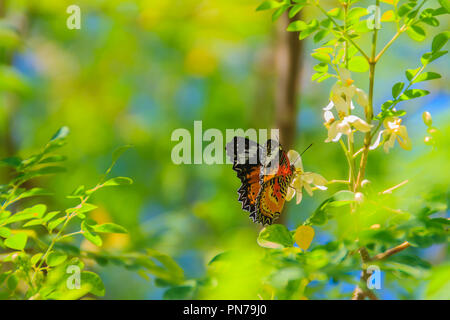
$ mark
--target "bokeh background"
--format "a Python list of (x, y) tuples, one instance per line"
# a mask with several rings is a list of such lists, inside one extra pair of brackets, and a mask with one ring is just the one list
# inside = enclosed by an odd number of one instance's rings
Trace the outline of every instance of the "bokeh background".
[[(98, 222), (115, 221), (130, 230), (130, 235), (110, 235), (105, 242), (106, 250), (141, 250), (153, 248), (174, 257), (184, 270), (187, 278), (202, 278), (207, 272), (207, 264), (216, 254), (234, 248), (246, 249), (249, 253), (260, 250), (255, 240), (261, 227), (252, 223), (241, 209), (236, 193), (239, 183), (230, 165), (174, 165), (171, 160), (171, 133), (178, 128), (193, 130), (193, 120), (203, 120), (203, 130), (210, 128), (273, 128), (276, 109), (276, 67), (277, 25), (267, 12), (255, 12), (260, 0), (76, 0), (42, 0), (38, 1), (2, 0), (0, 10), (0, 140), (1, 157), (17, 154), (25, 156), (35, 151), (61, 126), (67, 125), (72, 131), (64, 151), (68, 157), (66, 174), (41, 180), (58, 195), (51, 206), (57, 208), (72, 204), (65, 196), (79, 185), (93, 186), (108, 165), (112, 151), (119, 146), (129, 144), (136, 146), (120, 159), (113, 173), (134, 178), (134, 185), (102, 191), (94, 198), (99, 207), (93, 214)], [(449, 172), (449, 147), (445, 143), (435, 150), (422, 143), (427, 131), (420, 114), (429, 110), (436, 126), (444, 137), (448, 137), (450, 126), (448, 75), (443, 71), (449, 70), (448, 57), (433, 63), (429, 70), (442, 70), (443, 78), (425, 84), (432, 94), (406, 103), (403, 107), (408, 113), (406, 123), (414, 145), (411, 152), (396, 148), (387, 155), (381, 149), (370, 155), (368, 177), (380, 191), (407, 179), (411, 181), (397, 192), (401, 195), (397, 206), (405, 207), (423, 199), (430, 189), (448, 190)], [(310, 81), (314, 63), (309, 53), (316, 46), (310, 39), (303, 42), (301, 77), (298, 93), (294, 149), (301, 151), (312, 142), (314, 146), (303, 156), (305, 170), (321, 173), (327, 179), (345, 179), (347, 170), (345, 159), (338, 144), (326, 144), (321, 110), (328, 102), (328, 95), (333, 79), (319, 84)], [(431, 35), (448, 28), (448, 19), (422, 43), (414, 42), (405, 35), (385, 55), (377, 70), (375, 105), (378, 111), (381, 103), (390, 98), (392, 84), (404, 79), (404, 70), (419, 66), (421, 55), (429, 50)], [(164, 291), (135, 273), (111, 266), (97, 269), (106, 285), (106, 299), (161, 299)], [(333, 190), (305, 197), (300, 206), (288, 203), (285, 223), (291, 229), (302, 223), (329, 193)], [(425, 282), (410, 291), (396, 287), (381, 289), (380, 296), (387, 299), (406, 297), (424, 298)], [(436, 265), (448, 262), (448, 244), (440, 244), (419, 251), (421, 256)], [(71, 3), (81, 6), (81, 30), (68, 30), (66, 9)], [(330, 286), (329, 295), (315, 298), (340, 298), (351, 293), (353, 286)], [(334, 236), (325, 228), (316, 230), (315, 243), (326, 243)], [(392, 35), (391, 26), (385, 24), (378, 43), (384, 44)], [(367, 90), (367, 74), (355, 74), (356, 84)], [(306, 20), (318, 13), (307, 8), (303, 13)], [(203, 299), (221, 296), (203, 293)], [(361, 39), (361, 45), (368, 44), (369, 39)], [(359, 6), (370, 5), (363, 1)]]

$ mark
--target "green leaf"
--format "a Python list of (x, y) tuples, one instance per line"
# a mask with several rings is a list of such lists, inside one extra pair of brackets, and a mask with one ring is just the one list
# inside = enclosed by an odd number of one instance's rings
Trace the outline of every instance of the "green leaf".
[(369, 12), (367, 9), (367, 8), (358, 7), (354, 7), (348, 11), (347, 18), (348, 21), (355, 20), (359, 20), (360, 18), (369, 14)]
[(331, 197), (322, 202), (319, 206), (310, 217), (306, 220), (305, 225), (312, 224), (317, 225), (321, 225), (325, 224), (328, 220), (330, 215), (330, 209), (350, 204), (350, 203), (355, 201), (355, 196), (353, 192), (344, 190), (336, 193)]
[(302, 10), (305, 6), (305, 4), (301, 4), (303, 5), (295, 5), (290, 9), (289, 14), (289, 18), (292, 18)]
[(329, 67), (327, 63), (320, 63), (316, 65), (313, 68), (314, 70), (318, 72), (323, 73), (327, 72)]
[(0, 237), (5, 238), (6, 238), (10, 237), (11, 233), (11, 230), (5, 227), (0, 227)]
[(257, 10), (255, 11), (260, 11), (267, 10), (271, 9), (278, 8), (283, 5), (283, 3), (275, 1), (265, 1), (255, 9)]
[(446, 31), (435, 36), (433, 39), (431, 48), (432, 52), (436, 52), (440, 50), (447, 42), (450, 37), (450, 32), (448, 31)]
[(425, 17), (427, 18), (422, 18), (421, 21), (431, 26), (436, 27), (440, 25), (439, 20), (433, 17)]
[(9, 157), (0, 160), (0, 166), (7, 166), (15, 168), (19, 167), (21, 165), (22, 161), (19, 157)]
[(128, 233), (128, 231), (123, 227), (119, 225), (112, 223), (106, 223), (104, 224), (96, 225), (92, 227), (95, 232), (102, 233)]
[(114, 164), (120, 157), (124, 152), (131, 148), (133, 148), (133, 145), (126, 145), (118, 148), (114, 151), (112, 155), (112, 160)]
[(180, 300), (187, 299), (191, 298), (195, 290), (195, 286), (184, 285), (182, 286), (176, 286), (172, 287), (167, 290), (166, 291), (163, 296), (163, 299), (168, 300)]
[(438, 51), (436, 52), (432, 52), (426, 53), (421, 57), (421, 61), (423, 65), (425, 65), (432, 62), (433, 61), (448, 53), (448, 51)]
[(420, 69), (421, 68), (416, 68), (418, 69), (409, 69), (405, 71), (405, 74), (408, 80), (411, 81)]
[(426, 37), (426, 34), (424, 29), (416, 25), (412, 25), (407, 29), (407, 33), (410, 38), (414, 40), (419, 42), (423, 41)]
[(7, 238), (4, 242), (5, 246), (7, 246), (9, 248), (17, 250), (22, 250), (25, 248), (27, 241), (28, 236), (24, 233), (17, 233)]
[(105, 292), (104, 284), (103, 283), (100, 277), (96, 274), (92, 272), (86, 271), (82, 271), (81, 274), (80, 281), (82, 286), (89, 286), (89, 292), (97, 296), (104, 296)]
[(258, 237), (257, 241), (260, 246), (267, 248), (277, 248), (292, 247), (294, 243), (293, 237), (291, 233), (284, 225), (278, 224), (274, 224), (268, 226), (261, 230)]
[(101, 237), (94, 232), (93, 228), (86, 224), (84, 220), (81, 225), (81, 229), (83, 232), (83, 236), (89, 241), (95, 245), (100, 247), (101, 245), (102, 247), (102, 241)]
[(33, 220), (32, 220), (24, 224), (23, 227), (27, 227), (39, 225), (43, 225), (45, 222), (41, 219), (35, 219)]
[(48, 256), (46, 260), (47, 265), (51, 267), (54, 267), (61, 264), (67, 259), (67, 255), (63, 253), (57, 252), (51, 252)]
[(31, 264), (34, 266), (36, 265), (43, 255), (43, 253), (38, 253), (34, 255), (33, 255), (31, 259), (30, 260)]
[(394, 99), (398, 97), (398, 96), (402, 91), (404, 87), (405, 84), (402, 82), (397, 82), (392, 88), (392, 95)]
[(403, 101), (421, 97), (428, 95), (430, 92), (426, 90), (420, 89), (411, 89), (407, 90), (401, 95), (399, 99)]
[(106, 181), (101, 185), (106, 186), (114, 186), (125, 185), (129, 185), (133, 183), (133, 180), (127, 177), (116, 177)]
[(275, 11), (272, 16), (272, 20), (273, 22), (277, 20), (290, 6), (291, 5), (284, 5), (282, 6), (276, 10)]
[(415, 83), (423, 81), (427, 81), (441, 78), (441, 75), (437, 73), (433, 72), (426, 72), (421, 74), (414, 80), (414, 84)]
[(308, 24), (306, 29), (300, 32), (299, 36), (299, 40), (303, 40), (304, 39), (316, 31), (319, 27), (319, 23), (317, 19), (314, 19)]
[(316, 43), (324, 39), (330, 32), (328, 29), (323, 29), (316, 33), (316, 34), (313, 39)]
[(48, 213), (47, 213), (42, 220), (43, 222), (47, 222), (54, 218), (56, 215), (60, 213), (60, 211), (53, 211)]
[(448, 12), (450, 12), (450, 1), (448, 0), (438, 0), (438, 1), (443, 8)]
[(77, 212), (77, 215), (85, 216), (82, 214), (85, 213), (89, 212), (98, 208), (97, 206), (89, 203), (84, 203), (80, 206), (79, 206), (67, 209), (66, 212), (66, 213), (71, 214), (75, 212)]
[(51, 232), (54, 229), (63, 222), (66, 218), (67, 217), (61, 217), (48, 223), (48, 228)]
[(398, 12), (397, 12), (399, 17), (403, 17), (404, 16), (413, 9), (416, 5), (416, 3), (414, 2), (408, 2), (410, 3), (403, 4), (403, 5), (399, 7)]
[(67, 126), (63, 126), (54, 134), (50, 141), (52, 143), (66, 138), (70, 132), (69, 128)]
[(311, 54), (312, 57), (318, 60), (323, 62), (328, 63), (331, 61), (331, 57), (326, 53), (318, 51)]
[(50, 163), (66, 161), (67, 159), (67, 157), (66, 156), (58, 155), (54, 155), (52, 156), (46, 157), (39, 161), (38, 163), (41, 164)]
[(367, 61), (364, 57), (360, 56), (355, 56), (350, 59), (348, 64), (348, 68), (350, 71), (359, 72), (365, 72), (369, 70), (369, 65)]
[(294, 21), (289, 24), (286, 30), (289, 31), (301, 31), (306, 29), (307, 28), (307, 24), (303, 21), (299, 20), (295, 21)]
[(46, 196), (53, 195), (53, 193), (41, 188), (33, 188), (20, 194), (17, 200), (31, 197), (38, 196)]
[(15, 273), (14, 275), (13, 273), (8, 279), (7, 282), (7, 286), (8, 290), (12, 292), (15, 291), (16, 288), (18, 284), (19, 280)]

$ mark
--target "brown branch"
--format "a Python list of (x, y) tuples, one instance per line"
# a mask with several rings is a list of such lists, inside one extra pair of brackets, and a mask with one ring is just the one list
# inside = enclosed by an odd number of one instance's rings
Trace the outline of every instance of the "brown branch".
[(389, 249), (382, 253), (378, 254), (371, 258), (371, 261), (377, 261), (382, 260), (388, 257), (404, 250), (409, 247), (410, 247), (410, 243), (406, 241), (401, 244), (393, 248)]
[(371, 290), (366, 287), (367, 280), (369, 279), (370, 275), (367, 271), (365, 264), (372, 261), (379, 261), (387, 258), (395, 254), (404, 250), (410, 246), (409, 242), (406, 241), (401, 244), (397, 246), (387, 250), (385, 252), (375, 255), (374, 257), (370, 257), (369, 253), (365, 247), (360, 248), (359, 251), (363, 265), (363, 269), (360, 280), (361, 284), (357, 286), (353, 292), (352, 296), (352, 300), (363, 300), (367, 297), (372, 300), (378, 300), (377, 296)]

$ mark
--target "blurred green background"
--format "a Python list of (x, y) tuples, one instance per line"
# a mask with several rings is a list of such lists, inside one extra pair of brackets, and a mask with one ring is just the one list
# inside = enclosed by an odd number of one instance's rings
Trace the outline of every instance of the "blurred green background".
[[(218, 253), (235, 248), (245, 249), (249, 256), (261, 254), (255, 240), (261, 227), (253, 224), (242, 210), (236, 194), (239, 183), (230, 165), (174, 165), (171, 160), (171, 132), (177, 128), (193, 129), (193, 120), (203, 120), (203, 130), (210, 128), (273, 128), (275, 75), (274, 60), (275, 25), (266, 12), (255, 12), (260, 0), (134, 0), (79, 0), (74, 3), (81, 7), (82, 30), (68, 30), (66, 26), (68, 0), (2, 1), (0, 35), (2, 65), (0, 71), (0, 156), (4, 157), (19, 153), (25, 156), (38, 149), (60, 126), (67, 125), (72, 130), (64, 152), (68, 157), (66, 174), (41, 180), (58, 195), (50, 207), (58, 208), (72, 203), (64, 197), (80, 184), (93, 185), (108, 165), (112, 151), (120, 145), (131, 144), (136, 147), (125, 154), (114, 169), (114, 174), (132, 177), (136, 183), (130, 186), (100, 192), (93, 201), (100, 206), (93, 214), (97, 222), (114, 221), (128, 228), (130, 235), (110, 235), (105, 241), (106, 250), (142, 250), (150, 247), (173, 256), (183, 268), (187, 278), (200, 278), (206, 275), (208, 262)], [(448, 191), (450, 166), (448, 162), (449, 104), (448, 76), (444, 73), (442, 78), (425, 84), (432, 94), (407, 103), (408, 118), (405, 122), (413, 142), (413, 150), (409, 152), (396, 148), (387, 155), (380, 148), (370, 156), (367, 176), (376, 190), (383, 190), (408, 178), (410, 182), (400, 190), (397, 206), (406, 208), (425, 199), (430, 190)], [(346, 179), (347, 166), (338, 144), (326, 144), (321, 110), (328, 102), (328, 92), (334, 80), (317, 84), (310, 81), (314, 62), (309, 54), (316, 44), (306, 39), (299, 97), (295, 149), (301, 151), (312, 142), (314, 146), (303, 156), (305, 170), (319, 173), (328, 179)], [(375, 107), (389, 99), (392, 85), (404, 78), (403, 70), (417, 67), (421, 55), (428, 50), (429, 42), (417, 43), (403, 36), (384, 57), (377, 70)], [(97, 269), (106, 285), (106, 299), (161, 299), (164, 290), (134, 273), (110, 266)], [(287, 226), (291, 229), (303, 222), (326, 196), (335, 189), (315, 194), (314, 198), (306, 196), (299, 207), (292, 203), (287, 204)], [(420, 117), (425, 109), (432, 114), (435, 126), (440, 130), (444, 140), (435, 151), (422, 142), (427, 130)], [(420, 250), (420, 256), (437, 265), (448, 261), (448, 246), (444, 244)], [(394, 287), (381, 290), (381, 297), (388, 299), (403, 297), (406, 289)], [(317, 229), (314, 242), (322, 244), (334, 238), (332, 230)], [(383, 26), (379, 43), (386, 43), (394, 33), (390, 26)], [(435, 62), (429, 70), (449, 70), (448, 57)], [(408, 297), (424, 298), (424, 283), (409, 292)], [(356, 83), (367, 90), (367, 74), (355, 74)], [(240, 282), (236, 270), (228, 280), (233, 291), (233, 282)], [(354, 287), (345, 285), (337, 291), (348, 295)], [(308, 8), (303, 14), (306, 19), (318, 13)], [(248, 297), (244, 292), (233, 292), (228, 297)], [(201, 298), (226, 297), (205, 292)], [(437, 29), (448, 30), (448, 19)], [(363, 7), (372, 3), (367, 1), (358, 5)], [(370, 40), (361, 39), (362, 46)]]

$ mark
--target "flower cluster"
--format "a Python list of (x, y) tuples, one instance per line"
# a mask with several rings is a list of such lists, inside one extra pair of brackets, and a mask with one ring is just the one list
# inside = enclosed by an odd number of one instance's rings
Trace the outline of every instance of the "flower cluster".
[(372, 150), (378, 147), (380, 143), (382, 135), (384, 143), (383, 146), (386, 153), (394, 146), (396, 139), (401, 147), (406, 150), (411, 150), (412, 146), (406, 127), (403, 125), (401, 125), (402, 120), (398, 117), (392, 116), (386, 118), (383, 122), (385, 129), (379, 132), (377, 139), (374, 143), (370, 148)]
[(326, 179), (319, 174), (310, 172), (304, 172), (301, 156), (294, 150), (290, 150), (287, 155), (290, 162), (292, 164), (295, 166), (295, 175), (287, 191), (286, 200), (289, 201), (296, 195), (296, 203), (298, 204), (301, 202), (303, 194), (303, 187), (310, 196), (314, 195), (313, 194), (313, 190), (311, 186), (312, 185), (321, 190), (326, 190), (327, 188), (325, 185), (328, 183)]
[[(364, 108), (366, 108), (368, 104), (368, 99), (366, 93), (354, 85), (349, 71), (345, 69), (339, 69), (339, 76), (340, 80), (333, 86), (329, 104), (323, 109), (324, 111), (325, 126), (328, 130), (328, 136), (325, 142), (335, 142), (339, 140), (343, 134), (349, 136), (351, 142), (353, 142), (353, 129), (363, 132), (367, 132), (371, 130), (372, 126), (362, 119), (355, 115), (351, 115), (351, 110), (355, 109), (352, 99), (355, 98), (357, 103)], [(336, 119), (332, 111), (333, 107), (335, 109), (338, 115), (338, 119)]]

